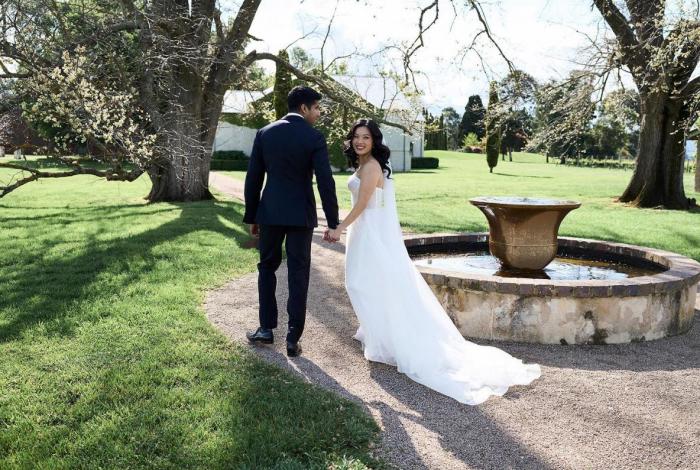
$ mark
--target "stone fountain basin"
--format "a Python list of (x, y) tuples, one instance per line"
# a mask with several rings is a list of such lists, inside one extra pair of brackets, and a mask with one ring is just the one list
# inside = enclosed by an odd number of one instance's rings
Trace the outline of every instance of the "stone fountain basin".
[[(657, 339), (687, 332), (692, 325), (700, 272), (700, 263), (678, 254), (639, 246), (576, 238), (558, 237), (558, 254), (642, 264), (653, 264), (665, 270), (656, 274), (617, 280), (556, 280), (504, 277), (456, 272), (421, 266), (419, 270), (464, 337), (550, 344), (602, 344), (625, 343)], [(404, 238), (410, 255), (481, 251), (488, 250), (488, 233), (450, 235), (411, 235)]]

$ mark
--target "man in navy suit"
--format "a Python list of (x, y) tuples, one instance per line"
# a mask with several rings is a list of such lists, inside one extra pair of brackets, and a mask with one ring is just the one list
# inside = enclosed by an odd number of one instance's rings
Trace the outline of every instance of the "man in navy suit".
[[(310, 87), (296, 86), (288, 95), (289, 114), (259, 130), (255, 138), (245, 182), (245, 213), (243, 221), (250, 225), (251, 235), (259, 237), (260, 259), (258, 266), (259, 315), (260, 327), (246, 335), (250, 342), (270, 344), (274, 340), (272, 330), (277, 327), (278, 312), (275, 294), (277, 281), (275, 274), (282, 260), (282, 245), (284, 241), (287, 255), (289, 294), (287, 309), (289, 320), (287, 338), (287, 353), (291, 358), (301, 353), (299, 341), (304, 328), (310, 269), (311, 242), (314, 228), (318, 225), (312, 181), (314, 172), (328, 228), (336, 228), (339, 223), (337, 198), (325, 138), (320, 132), (311, 126), (320, 118), (320, 94)], [(267, 180), (261, 197), (261, 190), (266, 176)]]

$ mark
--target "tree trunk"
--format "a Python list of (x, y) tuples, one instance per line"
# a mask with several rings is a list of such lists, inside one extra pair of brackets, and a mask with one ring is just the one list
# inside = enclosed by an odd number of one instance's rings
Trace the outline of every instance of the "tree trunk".
[(175, 202), (186, 202), (210, 199), (213, 197), (208, 188), (208, 183), (210, 160), (204, 158), (200, 155), (193, 155), (189, 157), (180, 157), (175, 160), (167, 160), (163, 165), (155, 166), (148, 171), (152, 184), (151, 190), (146, 199), (152, 202), (170, 201)]
[(152, 188), (147, 198), (150, 202), (171, 201), (185, 202), (211, 199), (212, 195), (208, 187), (209, 174), (211, 161), (211, 145), (207, 135), (201, 135), (200, 131), (201, 127), (200, 120), (188, 112), (173, 111), (170, 118), (164, 123), (168, 128), (163, 130), (164, 138), (163, 147), (167, 153), (148, 172), (152, 182)]
[(638, 207), (654, 207), (661, 206), (671, 209), (689, 209), (690, 203), (684, 192), (683, 183), (684, 136), (681, 122), (682, 102), (671, 98), (661, 93), (655, 93), (641, 97), (641, 121), (636, 169), (629, 184), (620, 198), (620, 202), (629, 202)]

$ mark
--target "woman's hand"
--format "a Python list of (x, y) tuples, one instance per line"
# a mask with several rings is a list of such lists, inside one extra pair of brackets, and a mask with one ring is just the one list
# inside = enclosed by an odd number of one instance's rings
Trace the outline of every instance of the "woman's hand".
[(328, 229), (328, 236), (330, 241), (335, 242), (339, 241), (343, 232), (343, 230), (341, 226), (337, 227), (339, 228), (333, 229)]

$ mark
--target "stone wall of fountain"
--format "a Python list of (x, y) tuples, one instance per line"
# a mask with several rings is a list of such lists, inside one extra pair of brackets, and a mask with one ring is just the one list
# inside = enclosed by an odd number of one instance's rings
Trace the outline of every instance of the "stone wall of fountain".
[[(678, 254), (630, 245), (572, 238), (558, 238), (559, 255), (627, 262), (631, 264), (652, 265), (658, 268), (654, 274), (615, 280), (558, 280), (478, 274), (443, 270), (426, 266), (419, 266), (420, 271), (462, 333), (467, 337), (555, 344), (607, 344), (651, 340), (687, 332), (692, 326), (697, 288), (700, 277), (700, 263)], [(411, 256), (441, 253), (468, 253), (488, 250), (489, 234), (467, 234), (463, 235), (418, 235), (407, 237), (405, 243)]]

